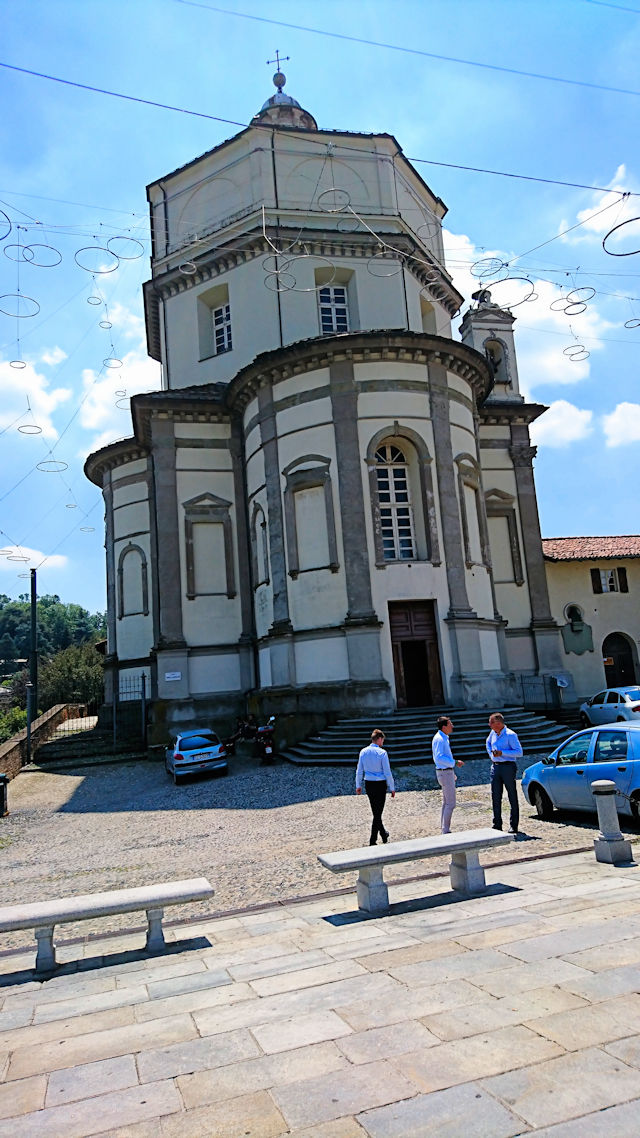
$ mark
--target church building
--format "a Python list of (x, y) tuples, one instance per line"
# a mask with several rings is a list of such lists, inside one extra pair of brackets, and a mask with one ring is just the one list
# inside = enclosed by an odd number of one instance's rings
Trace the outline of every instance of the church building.
[(314, 117), (283, 91), (285, 77), (275, 74), (277, 91), (239, 134), (148, 187), (152, 238), (151, 278), (144, 288), (149, 353), (162, 364), (162, 390), (131, 399), (133, 435), (91, 454), (85, 468), (105, 500), (108, 607), (108, 701), (130, 674), (147, 673), (156, 724), (219, 723), (245, 711), (288, 716), (290, 741), (326, 716), (381, 713), (398, 707), (452, 704), (478, 707), (522, 702), (522, 677), (556, 677), (573, 692), (559, 626), (551, 611), (534, 484), (529, 426), (546, 408), (525, 401), (519, 391), (512, 314), (493, 303), (490, 288), (478, 290), (454, 340), (451, 328), (464, 302), (446, 270), (441, 230), (446, 207), (404, 155), (394, 136), (318, 129)]

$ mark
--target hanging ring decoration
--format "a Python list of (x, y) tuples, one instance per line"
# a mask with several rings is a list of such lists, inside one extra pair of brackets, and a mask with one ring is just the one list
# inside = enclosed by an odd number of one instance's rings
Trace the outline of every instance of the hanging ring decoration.
[[(427, 241), (432, 239), (438, 235), (439, 227), (435, 220), (429, 220), (420, 225), (416, 230), (416, 236), (420, 239)], [(422, 237), (422, 231), (426, 229), (426, 233)]]
[(4, 232), (0, 232), (0, 241), (4, 240), (8, 236), (12, 229), (12, 223), (8, 215), (4, 211), (0, 210), (0, 229), (6, 225), (6, 228)]
[[(278, 275), (282, 270), (282, 266), (278, 267), (277, 262), (277, 255), (268, 255), (263, 258), (262, 265), (264, 272), (270, 275)], [(276, 267), (272, 269), (266, 263), (272, 260)]]
[[(134, 238), (121, 235), (114, 235), (107, 242), (106, 247), (109, 252), (116, 256), (121, 260), (136, 260), (141, 258), (144, 253), (144, 246), (142, 242)], [(118, 252), (111, 247), (114, 242), (124, 242), (131, 246), (137, 246), (140, 252), (130, 253)]]
[(495, 257), (488, 257), (477, 260), (471, 267), (470, 272), (472, 276), (479, 280), (490, 278), (497, 279), (497, 275), (506, 269), (508, 276), (508, 266), (501, 258)]
[(178, 271), (183, 275), (189, 276), (194, 275), (197, 271), (197, 267), (195, 263), (191, 261), (185, 261), (178, 266)]
[(91, 526), (80, 526), (79, 529), (80, 532), (87, 533), (95, 532), (95, 527)]
[(614, 233), (622, 228), (635, 222), (640, 222), (640, 217), (634, 217), (621, 222), (608, 231), (602, 241), (603, 250), (609, 255), (616, 257), (624, 257), (634, 255), (640, 252), (640, 247), (634, 250), (630, 250), (626, 252), (615, 252), (607, 248), (607, 242)]
[(121, 359), (114, 357), (108, 357), (103, 360), (103, 366), (109, 369), (117, 369), (123, 366), (123, 362)]
[(71, 503), (67, 503), (65, 504), (65, 508), (70, 509), (75, 509), (79, 508), (77, 504), (72, 502)]
[(283, 265), (281, 271), (285, 273), (289, 276), (293, 274), (289, 271), (291, 266), (297, 261), (307, 260), (311, 259), (319, 262), (323, 262), (325, 267), (328, 267), (331, 272), (331, 276), (320, 284), (315, 284), (310, 287), (299, 287), (295, 284), (289, 288), (285, 288), (285, 291), (294, 291), (304, 293), (310, 293), (317, 292), (321, 289), (330, 285), (334, 282), (337, 271), (337, 267), (333, 261), (323, 256), (312, 254), (301, 254), (286, 261)]
[(567, 302), (567, 298), (564, 296), (557, 298), (550, 303), (550, 310), (555, 311), (564, 312), (566, 307)]
[(18, 579), (19, 578), (26, 578), (26, 579), (30, 578), (30, 572), (21, 572), (17, 574)]
[(93, 306), (97, 306), (103, 304), (102, 298), (95, 295), (92, 295), (87, 298), (87, 303)]
[(575, 343), (562, 350), (563, 354), (569, 358), (573, 362), (582, 362), (590, 357), (590, 353), (581, 343)]
[[(291, 273), (281, 270), (278, 274), (272, 273), (265, 278), (264, 284), (270, 291), (279, 292), (284, 292), (291, 291), (296, 286), (296, 279)], [(283, 279), (285, 276), (291, 279), (292, 284), (285, 283)], [(277, 278), (276, 283), (272, 284), (273, 278)]]
[(111, 329), (113, 326), (112, 322), (111, 322), (107, 320), (104, 320), (99, 322), (99, 327), (106, 330)]
[(581, 302), (572, 302), (564, 308), (564, 314), (570, 317), (573, 316), (579, 315), (587, 310), (587, 303)]
[[(118, 256), (107, 248), (103, 246), (85, 246), (77, 250), (74, 256), (75, 263), (82, 269), (93, 274), (103, 275), (107, 275), (116, 270), (119, 266), (120, 260)], [(80, 254), (89, 254), (101, 254), (114, 259), (115, 263), (110, 266), (99, 263), (100, 259), (96, 257), (98, 262), (95, 266), (82, 263), (82, 261), (88, 260), (88, 256), (80, 259)]]
[[(585, 303), (593, 299), (596, 294), (596, 289), (591, 286), (580, 286), (573, 289), (567, 294), (566, 299), (570, 304), (579, 303)], [(586, 293), (589, 295), (584, 295)]]
[(9, 362), (9, 366), (17, 370), (22, 370), (27, 367), (26, 361), (20, 360), (13, 360)]
[(505, 308), (512, 309), (535, 299), (537, 295), (535, 292), (533, 283), (529, 278), (522, 276), (516, 276), (509, 277), (494, 280), (485, 286), (486, 290), (491, 291), (501, 283), (523, 281), (530, 287), (530, 291), (521, 299), (508, 304), (501, 302), (500, 306)]
[(115, 405), (117, 409), (124, 411), (128, 410), (130, 405), (130, 398), (125, 395), (119, 398), (115, 401)]
[[(51, 268), (55, 267), (61, 263), (63, 259), (62, 255), (58, 249), (48, 244), (36, 243), (23, 247), (23, 259), (35, 267)], [(35, 250), (48, 250), (56, 259), (50, 257), (47, 259), (36, 259)]]
[(30, 558), (23, 555), (13, 554), (14, 553), (7, 555), (7, 560), (14, 562), (18, 562), (27, 563), (30, 561)]
[[(26, 262), (27, 258), (25, 257), (24, 252), (27, 247), (19, 244), (11, 244), (9, 245), (5, 245), (3, 250), (6, 257), (13, 262)], [(13, 250), (18, 250), (18, 255), (13, 255)]]
[[(321, 192), (316, 199), (319, 209), (323, 212), (331, 214), (336, 213), (341, 213), (351, 205), (351, 196), (346, 190), (333, 186)], [(330, 203), (329, 195), (333, 195), (333, 199)]]
[(385, 279), (398, 275), (402, 272), (403, 264), (394, 264), (390, 271), (375, 271), (373, 266), (380, 264), (381, 260), (390, 263), (390, 258), (387, 258), (383, 249), (372, 257), (367, 263), (367, 270), (372, 276)]
[[(33, 298), (24, 295), (20, 293), (13, 293), (0, 295), (0, 312), (8, 316), (20, 319), (35, 317), (40, 311), (40, 304)], [(27, 312), (20, 312), (20, 305), (26, 302), (35, 306), (33, 311)], [(7, 309), (7, 305), (3, 306), (3, 302), (9, 302), (12, 300), (17, 301), (12, 312)]]
[(635, 329), (640, 327), (640, 319), (636, 318), (631, 318), (624, 323), (624, 327), (630, 329)]
[(47, 473), (62, 473), (68, 469), (68, 464), (62, 460), (58, 460), (51, 458), (53, 459), (47, 459), (37, 464), (36, 468), (41, 471)]
[(346, 234), (355, 232), (359, 229), (361, 224), (360, 220), (354, 212), (350, 211), (352, 215), (351, 218), (348, 216), (340, 217), (337, 222), (336, 228), (338, 232)]
[(125, 389), (115, 390), (115, 395), (120, 398), (125, 397), (127, 393)]
[(42, 427), (35, 424), (23, 424), (17, 428), (19, 432), (25, 435), (38, 435), (42, 433)]

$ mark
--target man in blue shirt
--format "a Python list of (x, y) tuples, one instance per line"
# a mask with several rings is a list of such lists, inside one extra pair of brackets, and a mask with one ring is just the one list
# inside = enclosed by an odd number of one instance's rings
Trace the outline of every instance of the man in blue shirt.
[(395, 787), (387, 753), (383, 747), (385, 734), (377, 728), (371, 735), (371, 744), (360, 751), (356, 774), (356, 793), (361, 795), (363, 780), (365, 790), (370, 802), (373, 818), (369, 845), (376, 845), (378, 833), (382, 838), (383, 843), (387, 843), (389, 835), (382, 824), (382, 814), (385, 807), (387, 788), (395, 798)]
[(506, 727), (504, 717), (501, 713), (493, 713), (489, 718), (490, 733), (486, 742), (486, 749), (492, 761), (491, 774), (491, 788), (493, 812), (493, 829), (502, 830), (502, 806), (503, 788), (506, 788), (510, 806), (510, 833), (517, 835), (519, 823), (519, 807), (516, 781), (517, 759), (523, 756), (523, 751), (515, 732)]
[[(441, 831), (444, 835), (450, 833), (450, 825), (453, 811), (456, 804), (456, 779), (454, 768), (456, 764), (452, 754), (449, 737), (454, 728), (452, 722), (447, 716), (441, 716), (435, 721), (438, 729), (432, 740), (432, 754), (438, 782), (442, 789)], [(462, 760), (457, 760), (457, 766), (464, 765)]]

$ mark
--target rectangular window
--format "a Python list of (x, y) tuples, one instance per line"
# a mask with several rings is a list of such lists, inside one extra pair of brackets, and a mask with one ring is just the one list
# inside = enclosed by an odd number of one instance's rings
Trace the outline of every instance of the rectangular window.
[(625, 567), (615, 567), (617, 568), (596, 569), (598, 568), (591, 569), (591, 576), (593, 592), (597, 594), (619, 592), (628, 592), (627, 572)]
[(214, 354), (218, 355), (232, 350), (232, 339), (230, 309), (230, 305), (227, 303), (219, 307), (212, 309), (212, 317), (214, 336)]
[(325, 286), (319, 290), (318, 297), (321, 334), (326, 335), (350, 331), (347, 292), (346, 286)]

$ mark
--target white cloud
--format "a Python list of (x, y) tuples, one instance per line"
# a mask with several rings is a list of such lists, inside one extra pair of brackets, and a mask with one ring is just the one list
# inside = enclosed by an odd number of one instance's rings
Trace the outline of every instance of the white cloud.
[[(559, 238), (564, 243), (575, 243), (596, 237), (600, 238), (616, 225), (637, 216), (637, 208), (631, 198), (621, 199), (621, 193), (635, 188), (627, 173), (626, 166), (621, 164), (608, 184), (608, 193), (594, 192), (592, 204), (577, 213), (575, 223), (564, 220), (559, 224), (559, 234), (572, 224), (579, 223), (581, 228)], [(612, 237), (612, 242), (625, 240), (625, 229)]]
[(86, 397), (81, 407), (80, 420), (84, 428), (97, 432), (82, 448), (82, 456), (132, 433), (132, 427), (128, 401), (132, 395), (159, 389), (161, 382), (160, 367), (155, 361), (143, 355), (135, 349), (124, 355), (122, 368), (109, 369), (99, 374), (90, 369), (84, 370), (82, 376), (83, 386)]
[[(2, 547), (2, 552), (0, 556), (0, 571), (6, 571), (16, 573), (34, 568), (40, 565), (46, 558), (45, 565), (47, 569), (64, 569), (68, 563), (68, 559), (65, 555), (54, 554), (50, 556), (41, 551), (24, 546), (15, 546), (7, 545)], [(18, 557), (22, 560), (8, 560), (8, 554), (14, 557)]]
[[(584, 312), (569, 317), (560, 305), (558, 310), (551, 309), (551, 303), (567, 295), (573, 283), (559, 286), (548, 281), (537, 279), (535, 274), (519, 267), (516, 261), (510, 269), (513, 279), (501, 280), (497, 271), (493, 283), (488, 277), (480, 281), (470, 270), (481, 271), (480, 261), (494, 261), (494, 272), (500, 262), (508, 264), (510, 255), (501, 251), (476, 248), (468, 236), (444, 231), (447, 265), (457, 288), (469, 301), (474, 291), (489, 285), (492, 298), (497, 304), (511, 308), (516, 319), (515, 329), (521, 394), (528, 398), (534, 388), (543, 384), (570, 385), (586, 379), (590, 373), (589, 359), (573, 360), (563, 351), (581, 342), (590, 354), (603, 348), (599, 337), (614, 325), (603, 317), (594, 298), (587, 304)], [(519, 270), (522, 274), (523, 280), (514, 279)]]
[[(2, 404), (0, 411), (0, 428), (9, 427), (16, 419), (14, 430), (24, 425), (34, 425), (42, 428), (41, 439), (56, 439), (57, 435), (51, 417), (57, 408), (72, 396), (72, 390), (63, 387), (50, 388), (48, 379), (36, 370), (31, 362), (21, 369), (12, 368), (8, 361), (0, 361), (0, 384), (3, 393)], [(32, 414), (27, 411), (30, 405)]]
[(622, 402), (616, 406), (613, 412), (603, 416), (602, 421), (608, 447), (616, 447), (640, 441), (640, 404), (627, 402)]
[(67, 358), (67, 353), (63, 351), (60, 347), (57, 346), (50, 350), (45, 350), (41, 356), (41, 361), (50, 366), (55, 366), (63, 361)]
[(535, 445), (544, 445), (554, 447), (564, 447), (575, 441), (585, 438), (592, 432), (593, 411), (583, 410), (564, 400), (553, 401), (543, 416), (532, 424), (530, 430), (532, 441)]
[(128, 339), (135, 339), (143, 349), (145, 342), (145, 325), (143, 317), (120, 303), (115, 303), (108, 311), (108, 317), (114, 328)]

